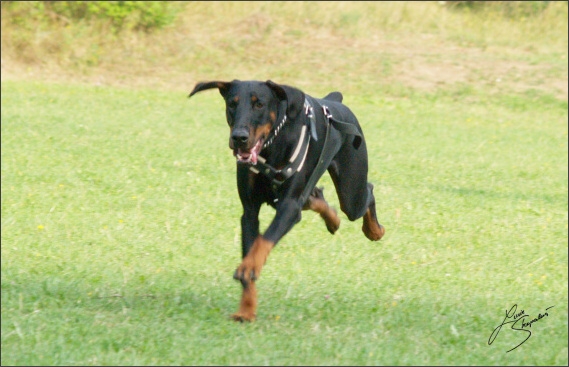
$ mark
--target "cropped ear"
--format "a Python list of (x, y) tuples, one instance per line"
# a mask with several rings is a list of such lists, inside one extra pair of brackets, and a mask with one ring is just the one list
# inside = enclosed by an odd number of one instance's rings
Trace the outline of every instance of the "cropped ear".
[(218, 88), (220, 93), (225, 97), (226, 93), (228, 92), (232, 84), (235, 80), (231, 82), (216, 81), (202, 82), (201, 82), (197, 84), (189, 95), (188, 97), (192, 97), (195, 94), (204, 90), (216, 88)]
[(287, 100), (287, 114), (290, 118), (294, 119), (299, 113), (303, 111), (305, 95), (302, 91), (296, 88), (284, 85), (277, 84), (267, 79), (266, 85), (274, 91), (280, 100)]

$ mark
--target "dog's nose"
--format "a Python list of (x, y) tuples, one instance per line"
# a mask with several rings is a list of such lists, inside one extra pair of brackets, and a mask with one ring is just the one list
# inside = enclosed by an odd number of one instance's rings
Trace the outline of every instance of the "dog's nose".
[(249, 138), (249, 134), (247, 130), (241, 129), (237, 130), (234, 130), (231, 135), (231, 138), (233, 142), (236, 147), (242, 147), (246, 146)]

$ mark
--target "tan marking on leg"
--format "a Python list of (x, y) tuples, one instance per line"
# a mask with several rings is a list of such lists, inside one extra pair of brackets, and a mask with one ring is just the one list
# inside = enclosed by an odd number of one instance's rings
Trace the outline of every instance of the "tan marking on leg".
[(334, 234), (338, 229), (340, 224), (340, 220), (338, 216), (336, 211), (331, 207), (328, 204), (325, 200), (318, 198), (310, 197), (308, 201), (309, 207), (312, 210), (320, 214), (321, 217), (323, 218), (330, 233)]
[(259, 277), (263, 266), (270, 252), (274, 246), (272, 242), (267, 240), (260, 235), (256, 239), (248, 253), (242, 261), (241, 265), (236, 270), (234, 277), (242, 282), (243, 292), (239, 309), (232, 317), (235, 321), (252, 321), (256, 318), (257, 299), (257, 295), (255, 282)]
[(247, 321), (254, 321), (256, 316), (257, 302), (257, 294), (255, 282), (250, 282), (247, 286), (243, 288), (242, 298), (241, 299), (239, 309), (236, 313), (231, 316), (234, 321), (238, 321), (242, 322)]
[(362, 230), (368, 239), (373, 240), (371, 241), (376, 241), (381, 239), (385, 233), (385, 228), (380, 224), (379, 224), (377, 220), (373, 215), (369, 207), (363, 217), (363, 223)]
[(263, 266), (270, 252), (275, 244), (271, 242), (259, 235), (254, 242), (247, 255), (243, 258), (242, 262), (235, 272), (235, 278), (246, 284), (259, 278)]

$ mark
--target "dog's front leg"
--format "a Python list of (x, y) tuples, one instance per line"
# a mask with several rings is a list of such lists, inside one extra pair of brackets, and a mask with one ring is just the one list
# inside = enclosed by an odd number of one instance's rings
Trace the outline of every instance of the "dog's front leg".
[[(244, 205), (244, 213), (241, 219), (242, 239), (242, 257), (244, 261), (254, 245), (255, 241), (259, 237), (259, 219), (258, 221), (259, 208)], [(254, 281), (244, 281), (238, 277), (238, 271), (236, 271), (233, 278), (240, 280), (243, 288), (242, 298), (241, 299), (239, 309), (232, 317), (235, 321), (253, 321), (255, 317), (257, 302), (257, 295), (255, 283)]]
[(234, 278), (240, 280), (243, 287), (243, 293), (239, 311), (232, 316), (234, 320), (243, 321), (252, 321), (256, 318), (257, 296), (255, 282), (258, 278), (270, 252), (277, 242), (300, 220), (301, 214), (301, 208), (296, 200), (286, 200), (277, 205), (277, 212), (275, 217), (265, 233), (257, 236), (240, 265), (235, 272)]
[(257, 294), (255, 282), (260, 273), (261, 269), (265, 262), (270, 251), (275, 244), (265, 240), (262, 236), (258, 235), (248, 253), (243, 259), (241, 264), (234, 273), (234, 278), (241, 281), (243, 290), (241, 299), (239, 309), (232, 317), (235, 321), (252, 321), (256, 318), (257, 300)]
[[(251, 247), (248, 251), (241, 264), (235, 272), (234, 277), (243, 283), (247, 283), (257, 280), (261, 272), (261, 270), (270, 252), (275, 245), (301, 218), (301, 208), (296, 200), (288, 199), (276, 206), (276, 215), (264, 234), (256, 237)], [(248, 222), (244, 220), (242, 221), (243, 235), (245, 231)], [(244, 235), (244, 246), (246, 245)]]
[[(237, 183), (239, 195), (243, 206), (243, 214), (241, 218), (242, 242), (242, 256), (243, 262), (251, 250), (254, 244), (259, 235), (259, 221), (258, 217), (261, 205), (261, 203), (254, 194), (253, 189), (255, 176), (249, 171), (248, 166), (238, 165), (237, 174)], [(243, 291), (239, 309), (232, 317), (235, 321), (254, 321), (257, 304), (257, 295), (254, 281), (247, 281), (239, 278), (237, 270), (234, 275), (234, 278), (241, 281)]]

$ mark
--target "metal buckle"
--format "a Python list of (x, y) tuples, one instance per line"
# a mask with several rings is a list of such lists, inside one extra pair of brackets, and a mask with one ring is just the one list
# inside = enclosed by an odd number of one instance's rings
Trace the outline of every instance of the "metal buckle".
[(313, 108), (310, 104), (309, 102), (305, 101), (304, 108), (305, 106), (305, 115), (310, 118), (312, 118), (314, 116), (313, 112)]
[(332, 115), (328, 107), (324, 105), (322, 107), (324, 114), (328, 119), (332, 118)]

